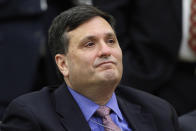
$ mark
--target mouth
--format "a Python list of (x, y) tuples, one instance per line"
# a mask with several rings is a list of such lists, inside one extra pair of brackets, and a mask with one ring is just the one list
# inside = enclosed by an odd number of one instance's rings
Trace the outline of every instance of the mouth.
[(103, 62), (97, 65), (96, 67), (103, 66), (101, 65), (105, 65), (116, 64), (112, 61), (106, 61), (108, 62)]

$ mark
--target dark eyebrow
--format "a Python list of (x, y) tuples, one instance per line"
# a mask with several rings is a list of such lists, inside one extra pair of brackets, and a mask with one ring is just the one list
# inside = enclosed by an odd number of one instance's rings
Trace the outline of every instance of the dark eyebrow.
[(94, 36), (88, 36), (84, 38), (81, 40), (81, 43), (85, 42), (89, 40), (96, 40), (96, 37)]
[[(97, 39), (96, 36), (92, 35), (90, 35), (86, 37), (81, 40), (81, 43), (85, 42), (89, 40), (91, 40), (95, 41)], [(107, 37), (115, 37), (116, 39), (116, 37), (115, 33), (111, 32), (106, 33), (104, 34), (106, 38)]]
[(112, 33), (106, 33), (106, 34), (105, 38), (110, 39), (111, 38), (117, 40), (117, 37), (115, 33), (111, 32)]
[(111, 37), (116, 37), (115, 33), (106, 33), (106, 36)]

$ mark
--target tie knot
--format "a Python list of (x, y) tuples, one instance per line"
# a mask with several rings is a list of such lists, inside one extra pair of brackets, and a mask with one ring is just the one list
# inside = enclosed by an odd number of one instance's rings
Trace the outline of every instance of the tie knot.
[(98, 116), (102, 117), (102, 118), (110, 114), (110, 110), (111, 110), (109, 107), (105, 106), (100, 106), (97, 110), (96, 112)]

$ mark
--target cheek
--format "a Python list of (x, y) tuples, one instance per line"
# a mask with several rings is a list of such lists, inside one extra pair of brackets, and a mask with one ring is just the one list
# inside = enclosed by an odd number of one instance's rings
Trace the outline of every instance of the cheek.
[(113, 53), (113, 55), (117, 60), (118, 62), (117, 67), (118, 65), (118, 69), (121, 73), (123, 69), (123, 67), (122, 58), (123, 60), (122, 56), (123, 58), (122, 53), (122, 52), (119, 48), (119, 50), (115, 50)]
[(122, 62), (122, 53), (121, 49), (117, 49), (113, 51), (113, 56), (120, 62)]
[(70, 66), (74, 66), (76, 68), (80, 68), (82, 70), (90, 69), (89, 68), (92, 64), (93, 66), (94, 57), (92, 55), (88, 55), (78, 54), (77, 56), (73, 56), (71, 59), (71, 61), (72, 61)]

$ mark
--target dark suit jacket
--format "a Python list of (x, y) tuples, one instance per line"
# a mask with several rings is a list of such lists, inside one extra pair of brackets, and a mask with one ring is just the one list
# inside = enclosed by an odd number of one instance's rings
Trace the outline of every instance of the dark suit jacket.
[(179, 121), (180, 129), (179, 131), (196, 131), (196, 123), (195, 125), (196, 119), (196, 110), (193, 111), (179, 117)]
[[(22, 96), (14, 100), (9, 106), (4, 116), (1, 128), (2, 131), (66, 131), (90, 131), (90, 128), (83, 115), (79, 107), (66, 87), (64, 83), (58, 88), (50, 88), (46, 87), (39, 91), (29, 94)], [(128, 122), (130, 127), (134, 130), (139, 131), (177, 131), (178, 125), (175, 112), (171, 106), (166, 102), (156, 97), (129, 87), (119, 86), (116, 91), (117, 99), (120, 108), (125, 117)]]

